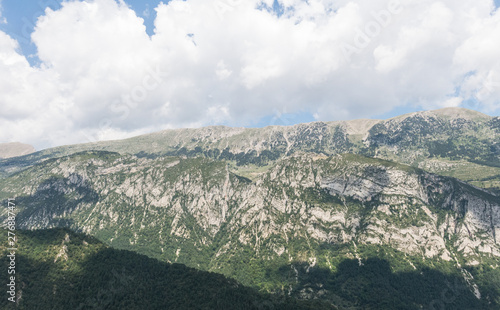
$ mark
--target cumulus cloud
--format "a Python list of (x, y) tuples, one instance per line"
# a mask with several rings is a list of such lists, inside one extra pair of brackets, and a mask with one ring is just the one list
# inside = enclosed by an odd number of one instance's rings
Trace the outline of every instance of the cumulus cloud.
[(500, 14), (490, 0), (439, 1), (421, 0), (281, 0), (279, 14), (272, 9), (273, 1), (247, 0), (175, 0), (157, 5), (154, 35), (148, 36), (142, 19), (122, 1), (109, 0), (66, 1), (58, 11), (48, 9), (37, 22), (32, 38), (37, 47), (41, 66), (32, 68), (18, 49), (17, 42), (0, 31), (0, 101), (3, 107), (0, 140), (30, 142), (39, 148), (63, 144), (121, 138), (166, 128), (199, 126), (215, 124), (246, 125), (278, 111), (289, 113), (308, 112), (320, 120), (359, 118), (385, 113), (401, 105), (429, 108), (474, 104), (474, 108), (491, 113), (499, 112), (500, 84), (500, 63), (497, 56), (500, 51)]

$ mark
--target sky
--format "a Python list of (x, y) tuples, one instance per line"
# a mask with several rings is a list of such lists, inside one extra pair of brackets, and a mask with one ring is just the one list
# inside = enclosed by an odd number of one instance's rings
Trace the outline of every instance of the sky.
[(0, 142), (20, 142), (32, 144), (37, 150), (62, 145), (124, 138), (166, 129), (218, 125), (245, 127), (259, 127), (271, 125), (291, 125), (302, 122), (343, 120), (363, 118), (389, 118), (403, 113), (448, 107), (464, 107), (495, 116), (500, 115), (500, 0), (216, 0), (157, 1), (121, 0), (38, 0), (34, 1), (0, 0)]

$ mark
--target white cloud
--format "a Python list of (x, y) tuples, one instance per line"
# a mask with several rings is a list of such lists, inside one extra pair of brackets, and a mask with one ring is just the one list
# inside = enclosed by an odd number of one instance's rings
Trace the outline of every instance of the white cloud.
[(223, 80), (229, 77), (232, 73), (232, 71), (228, 69), (223, 60), (222, 60), (217, 63), (216, 72), (217, 77), (221, 80)]
[(155, 34), (149, 38), (142, 20), (126, 4), (112, 0), (64, 1), (60, 10), (49, 10), (37, 23), (32, 38), (38, 49), (38, 56), (42, 62), (40, 68), (30, 67), (25, 58), (17, 52), (17, 43), (0, 31), (0, 103), (2, 107), (0, 141), (16, 140), (34, 144), (38, 147), (124, 137), (165, 128), (198, 126), (219, 123), (243, 125), (278, 111), (308, 111), (319, 119), (328, 120), (364, 117), (383, 113), (404, 104), (430, 108), (463, 105), (462, 100), (475, 99), (483, 111), (498, 112), (500, 93), (500, 37), (500, 13), (490, 0), (439, 1), (421, 0), (308, 0), (283, 0), (284, 14), (279, 17), (265, 9), (259, 10), (260, 0), (174, 0), (156, 7)]

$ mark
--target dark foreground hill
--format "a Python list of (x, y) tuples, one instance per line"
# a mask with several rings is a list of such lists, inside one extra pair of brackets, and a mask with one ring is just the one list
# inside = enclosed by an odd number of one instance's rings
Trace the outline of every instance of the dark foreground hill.
[[(184, 265), (163, 263), (151, 258), (128, 251), (109, 248), (94, 238), (65, 229), (53, 229), (33, 231), (17, 231), (16, 278), (17, 303), (8, 302), (6, 289), (0, 301), (0, 309), (52, 309), (73, 309), (77, 310), (90, 309), (177, 309), (181, 310), (194, 309), (298, 309), (336, 309), (317, 301), (297, 301), (293, 299), (262, 294), (222, 275), (189, 268)], [(10, 260), (7, 256), (6, 246), (2, 246), (1, 269), (5, 270), (4, 285), (7, 281), (7, 266)]]

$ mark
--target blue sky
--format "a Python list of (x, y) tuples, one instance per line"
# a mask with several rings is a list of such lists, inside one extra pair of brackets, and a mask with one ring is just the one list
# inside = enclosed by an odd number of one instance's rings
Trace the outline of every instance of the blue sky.
[[(114, 0), (59, 1), (55, 0), (24, 1), (0, 0), (0, 106), (0, 142), (19, 141), (33, 144), (38, 149), (59, 145), (121, 138), (171, 128), (217, 125), (260, 127), (270, 125), (290, 125), (302, 122), (340, 120), (360, 118), (388, 118), (405, 113), (447, 107), (466, 107), (491, 115), (500, 114), (500, 25), (499, 0), (475, 0), (428, 2), (408, 0), (406, 6), (387, 0), (286, 0), (193, 0), (151, 1), (125, 0), (126, 6)], [(54, 11), (46, 17), (47, 7)]]

